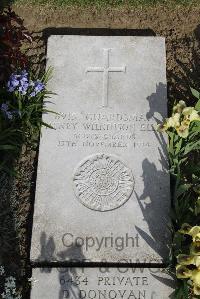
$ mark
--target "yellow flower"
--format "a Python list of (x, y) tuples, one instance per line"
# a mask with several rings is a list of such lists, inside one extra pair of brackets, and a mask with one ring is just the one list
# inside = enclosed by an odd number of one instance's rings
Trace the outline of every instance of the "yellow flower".
[(179, 103), (175, 106), (173, 108), (173, 113), (182, 113), (182, 111), (186, 106), (185, 102), (183, 101), (179, 101)]
[(187, 115), (191, 115), (191, 114), (193, 111), (194, 109), (195, 111), (194, 107), (185, 107), (182, 112), (182, 113), (185, 117)]
[(198, 111), (194, 109), (196, 108), (193, 107), (187, 107), (183, 109), (182, 114), (188, 119), (189, 119), (190, 122), (195, 121), (200, 121), (200, 116)]
[(191, 280), (192, 278), (194, 289), (194, 293), (195, 295), (199, 295), (197, 290), (199, 290), (200, 288), (200, 270), (198, 269), (194, 270), (192, 272)]
[(195, 295), (200, 295), (200, 287), (198, 285), (194, 285), (193, 287), (193, 291)]
[(175, 128), (179, 136), (183, 138), (187, 138), (189, 134), (189, 127), (191, 122), (194, 121), (200, 121), (200, 112), (196, 111), (194, 107), (186, 107), (186, 105), (184, 101), (180, 101), (177, 105), (173, 107), (173, 112), (171, 117), (166, 119), (163, 123), (163, 124), (158, 125), (157, 130), (161, 132), (165, 132), (166, 131), (170, 128)]
[(191, 277), (192, 275), (192, 270), (188, 269), (186, 266), (182, 265), (177, 265), (176, 268), (176, 274), (177, 278), (182, 279), (186, 279)]
[(158, 125), (157, 130), (158, 128), (158, 131), (162, 132), (167, 130), (172, 127), (175, 128), (179, 126), (180, 126), (180, 115), (179, 113), (175, 113), (172, 117), (166, 119), (163, 123), (163, 124)]
[(176, 130), (179, 136), (183, 138), (187, 138), (189, 134), (189, 126), (184, 124), (181, 124), (180, 126), (176, 128)]
[[(194, 242), (196, 242), (200, 241), (200, 226), (196, 226), (192, 227), (188, 233), (191, 237), (192, 235), (193, 241)], [(197, 240), (196, 238), (197, 236)]]
[(200, 233), (198, 233), (194, 238), (194, 242), (199, 242), (200, 244)]
[(200, 256), (190, 255), (179, 254), (177, 257), (177, 260), (178, 264), (185, 266), (191, 265), (195, 265), (198, 269), (200, 266)]
[(197, 255), (194, 259), (195, 266), (200, 270), (200, 254), (198, 257)]
[(197, 256), (200, 256), (200, 242), (193, 242), (191, 245), (190, 250), (190, 254)]
[(189, 127), (190, 123), (190, 119), (188, 117), (184, 117), (183, 122), (182, 120), (181, 125), (183, 125)]
[(191, 230), (192, 226), (188, 225), (190, 224), (185, 223), (183, 225), (182, 223), (181, 229), (178, 231), (183, 234), (189, 234), (187, 233)]
[(178, 264), (183, 265), (188, 265), (195, 264), (195, 261), (194, 256), (190, 255), (180, 254), (177, 256), (177, 260)]
[(179, 126), (180, 126), (180, 117), (181, 117), (180, 113), (175, 113), (172, 117), (168, 119), (168, 125), (169, 127), (173, 127), (175, 128)]
[(195, 121), (200, 121), (200, 115), (198, 111), (195, 110), (194, 109), (190, 115), (190, 122)]
[(164, 132), (168, 129), (166, 121), (162, 124), (160, 124), (157, 126), (157, 130), (160, 132)]

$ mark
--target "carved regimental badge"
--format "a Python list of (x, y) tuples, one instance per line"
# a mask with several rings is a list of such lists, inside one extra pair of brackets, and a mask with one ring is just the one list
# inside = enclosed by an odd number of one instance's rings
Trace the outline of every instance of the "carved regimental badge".
[(85, 160), (81, 162), (75, 171), (73, 176), (74, 188), (77, 197), (83, 205), (91, 209), (101, 211), (106, 211), (114, 209), (119, 207), (125, 203), (130, 197), (134, 187), (134, 181), (133, 176), (131, 171), (120, 159), (116, 157), (111, 155), (101, 154), (96, 154), (86, 158)]

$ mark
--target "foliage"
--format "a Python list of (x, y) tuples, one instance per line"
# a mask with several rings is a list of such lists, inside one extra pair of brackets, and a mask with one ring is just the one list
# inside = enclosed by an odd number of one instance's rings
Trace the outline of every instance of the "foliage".
[[(171, 264), (174, 270), (178, 255), (178, 262), (181, 262), (181, 254), (188, 255), (190, 254), (190, 238), (180, 233), (180, 229), (184, 223), (189, 223), (191, 227), (196, 226), (200, 223), (200, 142), (200, 93), (193, 89), (191, 89), (192, 93), (198, 100), (195, 107), (187, 107), (184, 101), (180, 101), (178, 104), (174, 106), (172, 116), (165, 120), (163, 124), (159, 125), (158, 130), (167, 132), (169, 139), (169, 144), (168, 148), (170, 164), (170, 169), (172, 181), (172, 210), (171, 214), (173, 227), (173, 242), (170, 257)], [(200, 298), (198, 297), (193, 297), (193, 287), (191, 283), (191, 279), (187, 281), (183, 280), (178, 280), (178, 286), (174, 296), (175, 299)], [(177, 267), (177, 271), (183, 269)], [(181, 277), (177, 275), (179, 279)]]
[(193, 288), (193, 291), (194, 295), (200, 295), (200, 226), (196, 226), (192, 227), (191, 226), (187, 224), (183, 224), (181, 229), (179, 231), (181, 234), (188, 235), (192, 237), (192, 242), (189, 249), (189, 253), (187, 254), (179, 254), (177, 257), (178, 264), (176, 268), (177, 279), (178, 278), (182, 279), (186, 279), (188, 280), (188, 284)]
[(16, 15), (14, 11), (9, 7), (0, 12), (0, 71), (0, 84), (2, 85), (3, 82), (8, 79), (8, 78), (12, 72), (19, 68), (23, 69), (29, 67), (29, 61), (28, 57), (24, 51), (22, 51), (22, 47), (25, 41), (32, 42), (32, 37), (30, 32), (24, 27), (22, 19)]
[(30, 58), (23, 47), (26, 41), (31, 43), (33, 39), (31, 35), (23, 24), (23, 20), (14, 13), (10, 7), (0, 10), (0, 23), (1, 27), (0, 34), (0, 115), (0, 171), (2, 170), (10, 171), (10, 166), (13, 160), (18, 157), (22, 143), (28, 143), (34, 146), (38, 138), (41, 125), (43, 124), (41, 116), (43, 112), (47, 112), (44, 107), (44, 99), (49, 96), (50, 93), (46, 91), (46, 84), (51, 74), (50, 68), (45, 74), (39, 75), (32, 72), (33, 64)]
[(21, 292), (22, 291), (17, 289), (17, 281), (15, 277), (9, 275), (6, 270), (4, 266), (0, 266), (0, 298), (3, 299), (21, 299), (22, 297)]
[(37, 142), (41, 125), (49, 126), (42, 121), (42, 113), (49, 111), (44, 108), (44, 99), (50, 95), (46, 88), (46, 84), (51, 75), (51, 69), (49, 69), (41, 79), (35, 79), (32, 73), (28, 74), (25, 70), (13, 73), (10, 77), (6, 86), (0, 90), (0, 149), (2, 160), (0, 163), (0, 169), (5, 167), (10, 158), (19, 153), (21, 145), (24, 143), (28, 143), (33, 146)]
[(175, 129), (177, 134), (181, 137), (183, 138), (187, 138), (189, 134), (189, 129), (192, 124), (196, 121), (200, 121), (200, 115), (197, 110), (193, 107), (186, 107), (186, 105), (184, 101), (180, 101), (176, 106), (174, 106), (172, 115), (170, 118), (166, 119), (164, 123), (158, 127), (159, 132), (160, 131), (171, 131), (168, 129), (172, 128)]

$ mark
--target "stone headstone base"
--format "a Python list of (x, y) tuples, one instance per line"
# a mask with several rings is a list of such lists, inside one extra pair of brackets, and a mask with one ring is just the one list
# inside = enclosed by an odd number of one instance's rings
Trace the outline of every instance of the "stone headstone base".
[(33, 277), (35, 281), (32, 288), (31, 299), (61, 299), (65, 298), (72, 299), (151, 299), (165, 299), (170, 298), (170, 296), (173, 292), (173, 280), (162, 268), (109, 268), (103, 267), (101, 268), (41, 268), (33, 269)]

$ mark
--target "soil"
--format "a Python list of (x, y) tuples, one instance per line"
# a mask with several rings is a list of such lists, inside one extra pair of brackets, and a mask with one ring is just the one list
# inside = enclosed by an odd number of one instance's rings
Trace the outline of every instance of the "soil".
[[(65, 7), (67, 8), (44, 6), (18, 5), (13, 5), (15, 12), (24, 19), (24, 24), (29, 30), (34, 32), (36, 37), (38, 36), (40, 40), (39, 46), (31, 53), (34, 55), (41, 54), (40, 58), (42, 61), (46, 48), (46, 37), (52, 33), (62, 33), (67, 32), (65, 28), (67, 28), (68, 32), (80, 34), (84, 32), (81, 28), (87, 28), (89, 33), (96, 32), (89, 29), (94, 28), (96, 29), (97, 34), (108, 34), (105, 28), (114, 29), (118, 31), (109, 32), (109, 34), (122, 34), (118, 29), (124, 29), (123, 34), (149, 35), (164, 36), (166, 39), (167, 61), (168, 96), (170, 104), (179, 99), (187, 100), (188, 104), (193, 102), (189, 86), (199, 88), (200, 70), (200, 6), (189, 6), (185, 7), (181, 6), (171, 7), (157, 6), (153, 8), (148, 7), (144, 8), (118, 7), (114, 8), (76, 7)], [(13, 181), (8, 180), (7, 177), (0, 177), (0, 185), (1, 211), (8, 211), (4, 222), (0, 221), (0, 239), (1, 247), (3, 253), (0, 258), (9, 263), (14, 271), (18, 271), (20, 275), (27, 277), (30, 268), (28, 264), (31, 229), (31, 223), (33, 207), (37, 159), (37, 152), (24, 147), (20, 158), (16, 167), (18, 174), (17, 178)], [(24, 298), (29, 298), (26, 287), (24, 289)], [(75, 31), (68, 28), (76, 28)], [(128, 31), (133, 28), (135, 31)]]
[[(200, 61), (200, 5), (196, 6), (183, 6), (167, 7), (160, 5), (153, 7), (139, 7), (135, 8), (126, 6), (110, 8), (80, 7), (54, 7), (46, 6), (14, 5), (15, 11), (23, 18), (28, 29), (44, 35), (45, 32), (52, 33), (59, 33), (58, 28), (60, 29), (60, 33), (67, 32), (62, 28), (77, 28), (76, 34), (82, 33), (80, 28), (101, 28), (124, 29), (126, 30), (131, 29), (137, 29), (132, 33), (138, 35), (151, 35), (162, 36), (166, 37), (167, 61), (168, 95), (170, 100), (178, 100), (191, 97), (189, 90), (189, 86), (198, 87), (198, 83), (200, 78), (200, 68), (198, 68)], [(124, 34), (133, 34), (128, 32)]]

